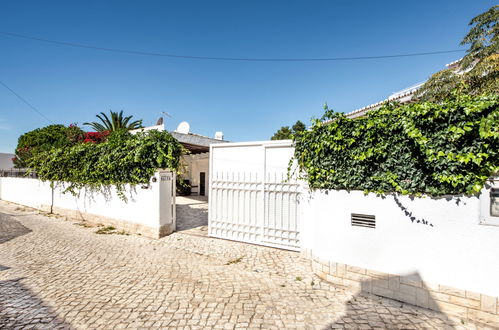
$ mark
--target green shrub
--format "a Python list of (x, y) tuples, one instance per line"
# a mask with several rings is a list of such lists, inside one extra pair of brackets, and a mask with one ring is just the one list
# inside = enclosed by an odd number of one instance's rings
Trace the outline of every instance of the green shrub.
[(180, 178), (182, 177), (177, 176), (176, 183), (176, 192), (177, 196), (186, 196), (191, 195), (191, 189), (192, 187), (190, 183), (190, 180), (184, 179)]
[(179, 162), (180, 156), (184, 150), (180, 143), (167, 132), (153, 130), (132, 135), (126, 131), (120, 130), (111, 133), (105, 142), (99, 143), (81, 143), (66, 147), (53, 148), (32, 158), (29, 163), (29, 167), (36, 171), (40, 180), (66, 182), (68, 191), (74, 192), (83, 187), (89, 187), (98, 189), (112, 185), (116, 186), (122, 197), (125, 185), (147, 184), (157, 169), (166, 168), (178, 171), (180, 167)]
[(31, 158), (40, 153), (42, 153), (54, 148), (66, 147), (80, 142), (83, 137), (84, 133), (80, 128), (74, 125), (67, 127), (63, 125), (50, 125), (45, 127), (36, 129), (20, 136), (18, 140), (18, 144), (15, 151), (16, 156), (15, 163), (16, 167), (26, 167)]
[(430, 103), (418, 103), (405, 105), (387, 104), (376, 110), (369, 112), (367, 117), (352, 119), (328, 109), (321, 120), (314, 120), (311, 130), (298, 134), (295, 138), (296, 149), (294, 158), (297, 162), (300, 176), (307, 181), (311, 189), (360, 190), (382, 193), (396, 192), (404, 194), (425, 194), (436, 196), (451, 194), (475, 194), (482, 188), (487, 178), (499, 171), (499, 95), (474, 96), (462, 95), (438, 104)]

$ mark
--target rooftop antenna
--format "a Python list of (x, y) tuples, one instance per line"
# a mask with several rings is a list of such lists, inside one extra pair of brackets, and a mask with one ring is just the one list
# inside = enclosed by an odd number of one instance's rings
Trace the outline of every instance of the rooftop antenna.
[[(157, 125), (162, 125), (164, 122), (164, 118), (162, 117), (161, 116), (158, 120)], [(162, 115), (163, 114), (168, 117), (171, 118), (172, 118), (174, 117), (169, 114), (169, 113), (162, 111)]]
[(173, 115), (172, 117), (169, 113), (162, 111), (163, 114), (168, 117), (173, 119)]

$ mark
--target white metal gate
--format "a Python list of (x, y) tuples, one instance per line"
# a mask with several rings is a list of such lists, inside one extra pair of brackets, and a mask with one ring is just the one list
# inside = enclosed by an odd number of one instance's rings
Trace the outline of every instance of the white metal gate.
[(240, 143), (232, 143), (212, 146), (210, 154), (210, 164), (209, 235), (216, 237), (270, 246), (294, 250), (299, 250), (299, 198), (301, 187), (298, 182), (287, 180), (287, 168), (293, 149), (290, 141), (280, 141), (276, 142)]

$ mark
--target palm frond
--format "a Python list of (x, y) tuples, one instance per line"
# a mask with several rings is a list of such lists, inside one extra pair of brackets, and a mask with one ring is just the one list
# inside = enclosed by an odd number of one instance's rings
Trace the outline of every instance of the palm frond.
[(95, 122), (87, 122), (83, 124), (91, 127), (96, 131), (101, 132), (106, 130), (106, 129), (102, 124)]
[(131, 123), (126, 127), (129, 129), (134, 129), (141, 128), (142, 126), (142, 120), (137, 120)]
[(132, 117), (133, 116), (128, 116), (124, 118), (123, 122), (122, 122), (124, 127), (127, 127), (128, 125), (128, 123)]
[(142, 120), (137, 120), (130, 122), (133, 116), (132, 115), (124, 117), (122, 109), (120, 112), (109, 111), (109, 116), (102, 112), (96, 116), (102, 123), (94, 122), (88, 122), (83, 125), (88, 125), (97, 131), (114, 131), (123, 128), (130, 130), (142, 127)]
[(105, 130), (112, 130), (112, 123), (108, 117), (104, 112), (101, 112), (100, 115), (96, 115), (102, 122), (105, 128)]

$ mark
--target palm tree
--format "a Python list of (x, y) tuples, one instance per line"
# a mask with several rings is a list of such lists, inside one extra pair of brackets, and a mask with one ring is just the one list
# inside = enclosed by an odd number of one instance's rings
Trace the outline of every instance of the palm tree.
[(115, 131), (119, 129), (125, 129), (130, 130), (140, 128), (142, 127), (142, 120), (137, 120), (130, 123), (132, 116), (123, 117), (123, 111), (117, 112), (110, 111), (111, 120), (105, 113), (101, 112), (100, 115), (95, 116), (100, 119), (101, 123), (97, 122), (87, 122), (83, 125), (89, 125), (95, 130), (99, 132), (108, 131)]

